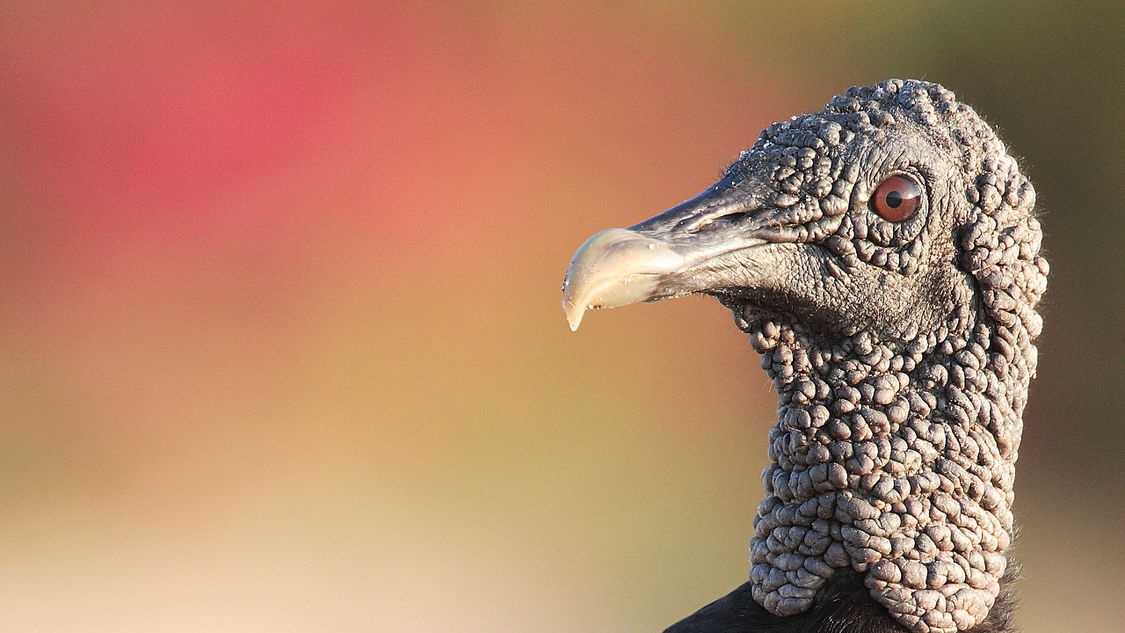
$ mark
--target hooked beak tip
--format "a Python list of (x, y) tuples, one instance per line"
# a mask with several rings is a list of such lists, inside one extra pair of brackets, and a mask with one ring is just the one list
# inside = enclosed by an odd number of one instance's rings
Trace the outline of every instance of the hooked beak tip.
[(586, 310), (617, 307), (652, 299), (662, 276), (681, 268), (685, 259), (666, 243), (627, 229), (608, 229), (595, 234), (580, 247), (570, 262), (564, 279), (562, 308), (572, 331), (577, 331)]
[(569, 327), (572, 332), (577, 332), (585, 312), (585, 308), (581, 306), (568, 305), (564, 300), (563, 307)]
[(563, 292), (562, 308), (569, 327), (571, 332), (577, 332), (585, 312), (586, 306), (574, 302), (573, 298), (568, 291), (571, 282), (568, 269), (567, 277), (564, 278), (562, 290)]

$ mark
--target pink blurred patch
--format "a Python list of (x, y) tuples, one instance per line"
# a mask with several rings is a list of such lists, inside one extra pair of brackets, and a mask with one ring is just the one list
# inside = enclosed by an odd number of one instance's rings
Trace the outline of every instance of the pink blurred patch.
[(352, 41), (308, 36), (300, 28), (311, 17), (295, 13), (255, 23), (250, 16), (229, 16), (217, 9), (210, 15), (185, 10), (169, 15), (151, 9), (98, 19), (54, 16), (21, 31), (4, 74), (12, 133), (21, 151), (20, 169), (33, 192), (67, 208), (75, 215), (96, 215), (112, 224), (150, 221), (191, 206), (195, 216), (222, 195), (244, 190), (338, 141), (344, 131), (337, 124), (354, 109), (353, 93), (359, 69)]

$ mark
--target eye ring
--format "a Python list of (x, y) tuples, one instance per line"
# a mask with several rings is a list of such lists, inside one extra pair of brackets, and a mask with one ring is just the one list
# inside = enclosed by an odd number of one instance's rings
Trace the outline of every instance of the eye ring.
[(913, 177), (903, 174), (896, 174), (886, 178), (877, 186), (869, 204), (871, 210), (884, 220), (894, 223), (900, 223), (913, 217), (922, 205), (923, 197), (923, 189), (920, 183)]

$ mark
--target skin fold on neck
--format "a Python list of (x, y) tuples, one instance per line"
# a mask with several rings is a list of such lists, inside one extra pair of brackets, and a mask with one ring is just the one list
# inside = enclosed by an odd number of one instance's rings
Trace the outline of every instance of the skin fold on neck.
[(941, 631), (964, 630), (985, 619), (996, 600), (1007, 564), (1005, 553), (1011, 541), (1014, 468), (1022, 428), (1021, 415), (1035, 358), (1014, 354), (1015, 345), (995, 345), (993, 332), (966, 309), (933, 332), (889, 345), (865, 330), (829, 343), (785, 320), (756, 317), (751, 309), (735, 317), (741, 329), (747, 332), (779, 396), (778, 422), (769, 432), (769, 465), (762, 474), (767, 497), (759, 505), (751, 547), (751, 580), (755, 600), (778, 615), (804, 613), (836, 570), (847, 569), (862, 573), (871, 596), (907, 627)]

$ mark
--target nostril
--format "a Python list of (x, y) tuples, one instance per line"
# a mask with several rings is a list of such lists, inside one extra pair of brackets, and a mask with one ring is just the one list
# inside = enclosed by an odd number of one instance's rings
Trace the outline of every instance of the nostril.
[(740, 211), (718, 216), (709, 217), (704, 219), (693, 227), (690, 228), (691, 232), (700, 232), (706, 230), (718, 229), (741, 223), (749, 218), (753, 213), (753, 211)]
[(715, 221), (719, 223), (734, 224), (740, 223), (749, 218), (753, 213), (749, 211), (743, 211), (729, 214), (715, 219)]

